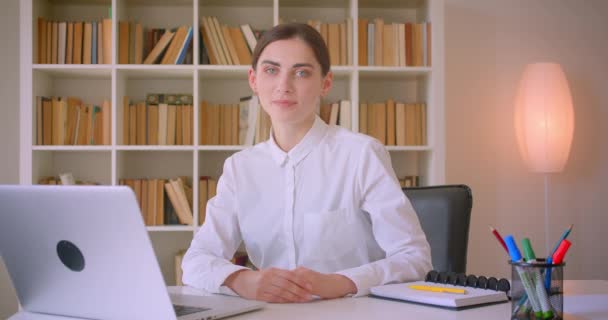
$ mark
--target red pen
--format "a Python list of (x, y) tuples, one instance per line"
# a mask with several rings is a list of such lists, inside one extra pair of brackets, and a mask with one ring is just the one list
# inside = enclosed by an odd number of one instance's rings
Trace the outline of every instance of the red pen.
[(508, 253), (508, 250), (506, 244), (501, 236), (496, 229), (491, 226), (489, 226), (491, 231), (500, 243), (507, 253)]

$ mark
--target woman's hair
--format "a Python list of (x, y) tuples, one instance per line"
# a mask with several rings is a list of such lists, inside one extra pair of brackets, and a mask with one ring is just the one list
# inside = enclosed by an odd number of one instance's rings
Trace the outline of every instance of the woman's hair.
[(260, 56), (266, 46), (273, 42), (280, 40), (285, 40), (294, 38), (298, 38), (304, 41), (313, 51), (317, 61), (321, 66), (322, 76), (325, 76), (329, 72), (330, 66), (330, 62), (329, 53), (325, 42), (319, 32), (309, 25), (300, 23), (287, 23), (278, 25), (263, 33), (262, 37), (258, 41), (253, 53), (252, 62), (252, 66), (255, 71)]

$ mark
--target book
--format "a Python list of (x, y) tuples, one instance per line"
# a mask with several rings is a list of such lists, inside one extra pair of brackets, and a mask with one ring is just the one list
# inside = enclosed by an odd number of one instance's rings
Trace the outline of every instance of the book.
[[(427, 305), (457, 310), (497, 303), (508, 302), (507, 294), (503, 291), (460, 286), (456, 285), (429, 282), (425, 281), (415, 281), (406, 283), (390, 284), (371, 288), (371, 297), (382, 298), (407, 302)], [(452, 289), (464, 289), (464, 294), (437, 292), (413, 289), (411, 286), (428, 286)]]
[(172, 39), (174, 35), (174, 33), (168, 30), (167, 29), (161, 38), (149, 54), (144, 61), (144, 64), (154, 64), (159, 60), (166, 48), (168, 46)]

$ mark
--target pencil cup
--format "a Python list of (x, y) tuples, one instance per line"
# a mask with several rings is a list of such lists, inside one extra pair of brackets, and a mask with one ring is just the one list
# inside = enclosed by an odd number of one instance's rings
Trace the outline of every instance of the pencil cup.
[(511, 319), (533, 319), (537, 320), (556, 319), (563, 319), (563, 271), (564, 263), (555, 265), (549, 264), (545, 260), (534, 262), (509, 262), (512, 267), (511, 301), (512, 307), (512, 315)]

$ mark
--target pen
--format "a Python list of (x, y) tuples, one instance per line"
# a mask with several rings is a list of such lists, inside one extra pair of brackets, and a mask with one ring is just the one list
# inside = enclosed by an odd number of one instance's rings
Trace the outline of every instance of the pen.
[(417, 290), (444, 293), (467, 294), (466, 293), (465, 289), (449, 288), (432, 286), (420, 285), (410, 285), (409, 288), (412, 289)]
[(502, 246), (508, 254), (508, 250), (506, 245), (503, 239), (496, 229), (491, 226), (489, 226), (491, 231)]
[(528, 274), (518, 265), (516, 263), (523, 261), (521, 254), (518, 248), (512, 235), (507, 235), (505, 238), (505, 242), (507, 246), (512, 262), (519, 276), (526, 292), (531, 305), (535, 313), (535, 317), (539, 319), (543, 317), (540, 305), (534, 290), (531, 284), (531, 280), (528, 278)]

